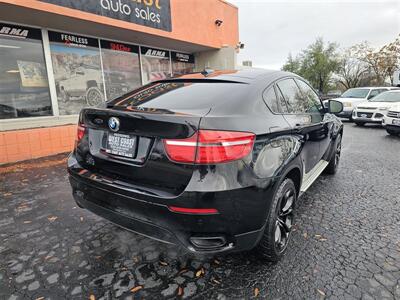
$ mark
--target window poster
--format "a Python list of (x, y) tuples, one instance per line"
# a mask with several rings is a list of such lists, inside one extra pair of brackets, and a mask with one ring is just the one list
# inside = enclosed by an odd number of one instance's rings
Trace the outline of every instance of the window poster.
[(101, 49), (104, 75), (107, 99), (109, 101), (121, 96), (127, 92), (141, 86), (141, 77), (139, 57), (139, 47), (137, 46), (124, 43), (101, 40)]
[(141, 47), (141, 54), (143, 73), (143, 77), (144, 84), (148, 83), (152, 81), (161, 80), (166, 78), (171, 77), (170, 55), (169, 51), (165, 50), (151, 48), (145, 47)]
[(98, 107), (104, 105), (105, 98), (104, 93), (103, 77), (101, 69), (99, 44), (97, 39), (67, 33), (55, 32), (49, 31), (50, 48), (51, 52), (59, 109), (61, 115), (78, 114), (83, 107)]

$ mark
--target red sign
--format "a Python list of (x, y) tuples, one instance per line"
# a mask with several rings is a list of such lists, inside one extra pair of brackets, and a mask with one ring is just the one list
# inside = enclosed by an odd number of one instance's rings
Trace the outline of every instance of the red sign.
[(128, 52), (131, 52), (131, 48), (126, 46), (122, 44), (114, 43), (110, 43), (110, 48), (113, 50)]

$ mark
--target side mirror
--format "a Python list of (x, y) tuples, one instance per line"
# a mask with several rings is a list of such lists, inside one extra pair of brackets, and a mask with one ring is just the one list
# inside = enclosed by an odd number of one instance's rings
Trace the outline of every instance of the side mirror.
[(328, 105), (328, 111), (331, 113), (339, 113), (343, 111), (343, 103), (339, 101), (333, 100), (329, 100)]

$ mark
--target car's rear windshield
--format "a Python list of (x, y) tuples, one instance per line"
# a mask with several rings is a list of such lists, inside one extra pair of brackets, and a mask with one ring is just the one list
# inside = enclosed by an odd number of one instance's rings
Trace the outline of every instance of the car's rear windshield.
[(368, 94), (369, 90), (370, 89), (349, 89), (340, 96), (342, 98), (366, 98)]
[(369, 101), (374, 102), (400, 102), (400, 92), (392, 92), (388, 91), (390, 92), (384, 92), (376, 96), (369, 100)]
[(190, 110), (210, 108), (215, 104), (219, 102), (226, 101), (231, 97), (235, 97), (238, 93), (243, 93), (244, 87), (248, 85), (239, 82), (219, 81), (215, 81), (203, 80), (201, 81), (178, 81), (156, 82), (145, 86), (107, 103), (107, 107), (136, 107), (144, 109), (148, 109), (153, 108), (169, 110)]

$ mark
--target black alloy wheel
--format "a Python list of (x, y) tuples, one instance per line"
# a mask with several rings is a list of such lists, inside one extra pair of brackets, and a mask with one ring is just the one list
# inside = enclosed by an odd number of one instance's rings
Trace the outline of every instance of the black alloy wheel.
[(341, 155), (342, 145), (342, 136), (339, 134), (336, 139), (336, 142), (334, 152), (328, 165), (325, 170), (325, 173), (330, 174), (332, 175), (336, 173), (339, 165)]
[(282, 252), (286, 249), (289, 239), (292, 227), (294, 216), (293, 212), (295, 212), (293, 208), (295, 196), (296, 191), (290, 188), (282, 197), (280, 201), (280, 207), (277, 218), (275, 228), (275, 246), (278, 251)]
[(294, 217), (295, 205), (297, 198), (297, 191), (294, 183), (291, 178), (286, 178), (278, 187), (272, 200), (264, 232), (259, 244), (256, 249), (261, 256), (267, 260), (276, 262), (284, 255), (291, 237), (292, 229), (294, 222)]

